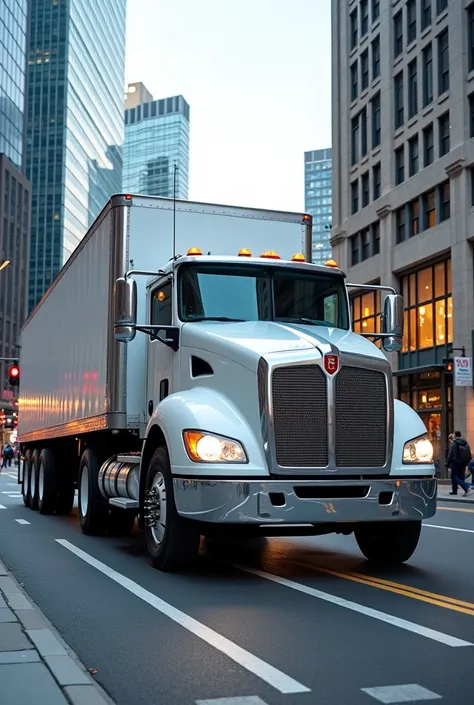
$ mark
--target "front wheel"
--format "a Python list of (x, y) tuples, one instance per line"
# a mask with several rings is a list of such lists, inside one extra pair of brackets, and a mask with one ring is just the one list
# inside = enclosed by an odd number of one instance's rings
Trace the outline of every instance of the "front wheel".
[(200, 540), (200, 534), (197, 524), (180, 516), (175, 507), (172, 476), (167, 448), (161, 447), (155, 451), (149, 466), (146, 479), (144, 517), (144, 530), (147, 549), (152, 563), (154, 567), (166, 572), (174, 572), (185, 570), (193, 561), (197, 554)]
[(403, 521), (399, 522), (381, 522), (362, 524), (356, 527), (354, 532), (356, 540), (361, 551), (368, 560), (379, 563), (392, 564), (399, 564), (409, 560), (415, 551), (419, 541), (422, 525), (421, 521)]

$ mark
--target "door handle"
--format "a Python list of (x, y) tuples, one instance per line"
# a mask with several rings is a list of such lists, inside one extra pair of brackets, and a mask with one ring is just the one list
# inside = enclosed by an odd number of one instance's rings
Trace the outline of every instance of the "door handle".
[(153, 400), (149, 400), (148, 405), (148, 413), (150, 417), (153, 414), (154, 406)]

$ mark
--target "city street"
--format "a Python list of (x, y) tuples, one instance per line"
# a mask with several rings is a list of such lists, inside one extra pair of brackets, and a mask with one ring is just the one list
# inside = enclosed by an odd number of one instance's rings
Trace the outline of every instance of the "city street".
[(448, 705), (465, 705), (472, 700), (474, 653), (474, 504), (443, 503), (435, 517), (425, 523), (419, 549), (408, 564), (393, 570), (376, 570), (361, 557), (353, 538), (338, 536), (264, 539), (222, 550), (202, 544), (198, 566), (191, 575), (166, 575), (150, 568), (139, 534), (127, 539), (86, 537), (80, 531), (75, 511), (69, 518), (44, 516), (24, 508), (14, 468), (0, 475), (0, 557), (87, 667), (98, 671), (95, 677), (119, 705), (363, 705), (441, 700)]

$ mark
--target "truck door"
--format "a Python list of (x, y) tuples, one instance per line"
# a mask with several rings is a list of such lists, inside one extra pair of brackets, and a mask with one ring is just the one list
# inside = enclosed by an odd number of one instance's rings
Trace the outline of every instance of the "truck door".
[[(158, 340), (150, 340), (148, 347), (147, 376), (147, 399), (148, 415), (151, 416), (156, 405), (173, 391), (173, 359), (176, 354), (173, 350)], [(172, 280), (164, 279), (151, 291), (150, 304), (150, 325), (172, 325), (173, 319), (173, 313)], [(162, 338), (166, 338), (166, 331), (158, 332)]]

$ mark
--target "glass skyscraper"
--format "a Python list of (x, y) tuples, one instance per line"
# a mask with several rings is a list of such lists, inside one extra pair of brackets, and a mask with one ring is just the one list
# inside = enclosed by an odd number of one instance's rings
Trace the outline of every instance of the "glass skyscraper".
[(25, 106), (27, 34), (28, 30), (28, 0), (0, 0), (0, 150), (18, 169), (22, 169), (24, 150), (24, 110)]
[(32, 224), (30, 258), (29, 309), (33, 308), (84, 236), (87, 230), (110, 196), (121, 191), (123, 135), (123, 95), (125, 52), (125, 20), (126, 0), (104, 0), (92, 3), (88, 0), (32, 0), (29, 50), (27, 174), (32, 184)]
[(313, 216), (312, 261), (317, 264), (324, 264), (332, 255), (332, 250), (330, 242), (332, 214), (332, 148), (305, 152), (304, 158), (305, 176), (305, 211)]
[[(142, 103), (125, 110), (125, 136), (123, 178), (123, 191), (131, 193), (168, 197), (173, 197), (174, 165), (177, 164), (176, 185), (176, 197), (184, 199), (188, 197), (189, 144), (189, 105), (181, 95), (169, 98)], [(132, 99), (138, 94), (150, 95), (142, 84), (131, 84), (128, 90)], [(126, 105), (132, 102), (126, 99)]]

